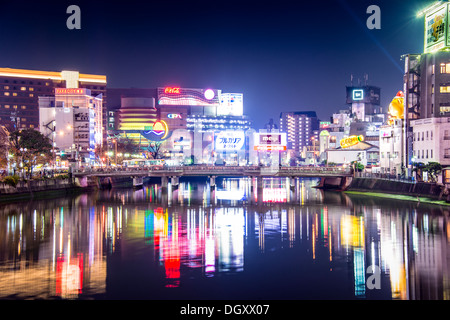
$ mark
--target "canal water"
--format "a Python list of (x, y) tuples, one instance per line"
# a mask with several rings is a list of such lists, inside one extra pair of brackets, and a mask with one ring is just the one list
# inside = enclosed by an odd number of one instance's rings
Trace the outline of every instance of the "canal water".
[(55, 198), (0, 204), (0, 299), (116, 299), (199, 300), (206, 299), (251, 300), (360, 299), (442, 300), (450, 298), (450, 225), (447, 207), (390, 199), (386, 199), (315, 189), (316, 179), (299, 179), (292, 187), (289, 180), (278, 178), (264, 179), (262, 193), (253, 192), (250, 179), (219, 178), (214, 190), (204, 180), (181, 180), (178, 186), (169, 185), (167, 192), (157, 183), (150, 183), (139, 189), (113, 189)]

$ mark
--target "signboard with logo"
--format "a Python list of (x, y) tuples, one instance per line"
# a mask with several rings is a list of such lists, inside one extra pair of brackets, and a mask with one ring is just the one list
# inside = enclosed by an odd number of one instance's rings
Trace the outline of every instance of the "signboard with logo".
[(81, 95), (90, 95), (90, 91), (89, 89), (81, 88), (55, 88), (55, 94), (58, 95), (70, 94)]
[(219, 107), (219, 97), (222, 91), (213, 89), (194, 89), (190, 88), (170, 87), (161, 87), (157, 88), (158, 96), (158, 104), (162, 106), (164, 105), (203, 106), (212, 106)]
[(424, 52), (427, 53), (436, 51), (445, 47), (450, 43), (447, 39), (447, 28), (448, 24), (446, 14), (447, 16), (448, 4), (444, 4), (434, 10), (427, 13), (425, 17), (425, 35)]
[(282, 151), (286, 150), (287, 140), (286, 133), (254, 133), (254, 150), (259, 151)]
[(215, 138), (215, 151), (237, 151), (243, 149), (245, 142), (245, 135), (244, 131), (222, 131), (217, 134)]

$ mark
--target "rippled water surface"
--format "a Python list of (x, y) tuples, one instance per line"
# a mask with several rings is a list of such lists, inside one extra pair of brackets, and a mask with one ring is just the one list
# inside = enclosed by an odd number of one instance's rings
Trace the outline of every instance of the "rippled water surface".
[(264, 189), (254, 193), (251, 179), (219, 179), (215, 190), (201, 180), (182, 181), (178, 186), (169, 185), (167, 192), (157, 184), (149, 184), (140, 189), (113, 189), (52, 199), (25, 201), (12, 204), (0, 204), (0, 299), (297, 299), (450, 299), (450, 226), (447, 208), (410, 202), (326, 192), (313, 188), (317, 181), (308, 179), (298, 180), (292, 187), (288, 180), (279, 178), (264, 179)]

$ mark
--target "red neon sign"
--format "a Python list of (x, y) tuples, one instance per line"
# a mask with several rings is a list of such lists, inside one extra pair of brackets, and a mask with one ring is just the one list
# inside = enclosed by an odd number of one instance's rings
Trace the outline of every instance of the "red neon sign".
[(164, 93), (176, 94), (180, 94), (180, 88), (178, 87), (167, 87), (164, 89)]

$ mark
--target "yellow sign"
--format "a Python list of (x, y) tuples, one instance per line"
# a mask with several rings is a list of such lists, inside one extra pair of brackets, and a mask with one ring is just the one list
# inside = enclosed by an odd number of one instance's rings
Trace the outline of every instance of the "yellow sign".
[(395, 97), (394, 97), (389, 106), (389, 110), (388, 111), (390, 116), (389, 119), (388, 124), (392, 124), (394, 120), (399, 119), (404, 119), (404, 95), (402, 91), (399, 91)]
[(342, 139), (340, 142), (340, 144), (342, 148), (346, 148), (357, 144), (358, 143), (365, 140), (363, 135), (355, 136), (356, 135), (346, 138)]

